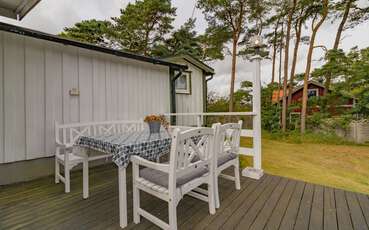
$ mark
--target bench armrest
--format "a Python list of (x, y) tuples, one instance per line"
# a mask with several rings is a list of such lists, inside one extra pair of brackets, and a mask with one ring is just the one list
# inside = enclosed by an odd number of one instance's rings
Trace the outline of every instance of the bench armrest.
[(66, 144), (56, 143), (56, 146), (61, 148), (64, 149), (69, 149), (73, 148), (74, 145), (72, 144)]

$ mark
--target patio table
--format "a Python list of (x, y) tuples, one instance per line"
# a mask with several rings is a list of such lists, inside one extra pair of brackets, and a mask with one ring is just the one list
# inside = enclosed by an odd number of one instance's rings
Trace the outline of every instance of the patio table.
[(137, 155), (149, 160), (155, 160), (159, 157), (169, 153), (171, 141), (169, 133), (165, 130), (156, 134), (150, 134), (148, 130), (144, 130), (139, 132), (133, 132), (117, 134), (109, 134), (93, 136), (82, 136), (77, 140), (76, 145), (84, 148), (91, 149), (106, 153), (111, 154), (113, 162), (118, 166), (119, 194), (119, 203), (120, 227), (123, 228), (127, 226), (127, 202), (126, 179), (126, 168), (130, 162), (130, 157), (133, 155)]

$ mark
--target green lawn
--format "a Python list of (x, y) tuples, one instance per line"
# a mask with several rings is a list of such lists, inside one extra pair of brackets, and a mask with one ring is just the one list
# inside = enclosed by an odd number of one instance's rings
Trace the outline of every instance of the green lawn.
[[(266, 173), (295, 179), (304, 181), (343, 189), (358, 192), (369, 194), (369, 146), (349, 145), (343, 145), (307, 143), (289, 143), (285, 141), (275, 140), (265, 137), (262, 141), (262, 166)], [(241, 157), (241, 166), (245, 167), (251, 164), (251, 159), (247, 157)], [(244, 138), (240, 140), (242, 146), (249, 146), (252, 140)]]

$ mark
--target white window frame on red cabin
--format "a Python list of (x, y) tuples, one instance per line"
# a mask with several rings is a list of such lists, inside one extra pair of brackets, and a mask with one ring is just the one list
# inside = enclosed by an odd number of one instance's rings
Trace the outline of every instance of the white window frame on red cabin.
[[(315, 88), (311, 89), (308, 89), (308, 94), (307, 92), (308, 96), (309, 99), (309, 92), (314, 91), (316, 92), (316, 95), (314, 96), (319, 97), (319, 89)], [(312, 97), (311, 95), (310, 97)]]

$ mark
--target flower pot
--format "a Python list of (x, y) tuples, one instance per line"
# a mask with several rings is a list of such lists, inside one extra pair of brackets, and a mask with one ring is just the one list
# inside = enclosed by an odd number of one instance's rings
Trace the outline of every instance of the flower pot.
[(151, 134), (156, 133), (160, 133), (161, 123), (160, 121), (151, 121), (153, 122), (148, 122), (149, 128)]

